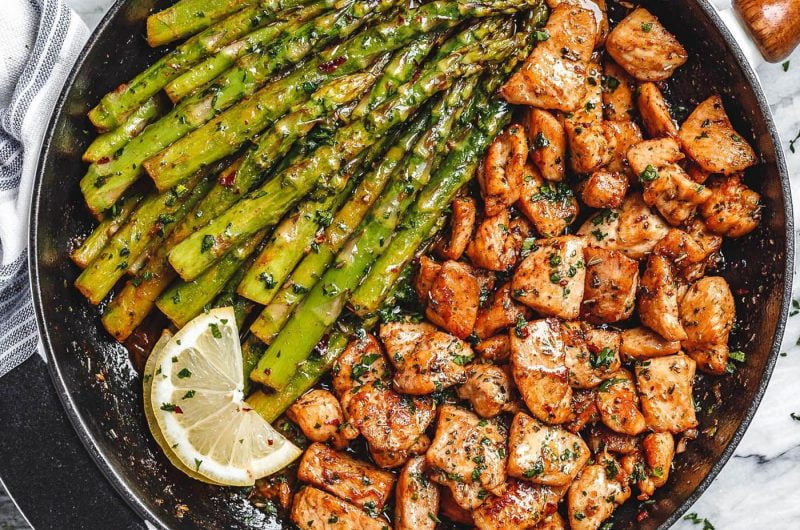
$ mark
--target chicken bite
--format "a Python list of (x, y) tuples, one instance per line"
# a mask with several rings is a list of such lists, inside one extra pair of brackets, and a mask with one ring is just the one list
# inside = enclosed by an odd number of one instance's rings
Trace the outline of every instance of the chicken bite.
[[(679, 306), (681, 322), (687, 334), (687, 339), (681, 343), (688, 353), (700, 364), (700, 368), (714, 374), (725, 374), (727, 362), (727, 343), (735, 318), (735, 304), (728, 283), (724, 278), (708, 276), (701, 279), (691, 286), (682, 299)], [(710, 347), (724, 345), (724, 349)], [(694, 352), (701, 352), (697, 357)]]
[(557, 182), (563, 180), (565, 173), (566, 151), (567, 141), (565, 132), (562, 123), (548, 111), (530, 107), (526, 109), (524, 121), (527, 130), (530, 159), (536, 166), (545, 180)]
[(351, 340), (344, 352), (339, 356), (332, 369), (333, 378), (332, 385), (335, 393), (340, 400), (342, 408), (346, 410), (350, 391), (357, 386), (374, 381), (387, 381), (390, 375), (387, 362), (382, 353), (381, 345), (373, 335), (365, 333), (362, 337)]
[(587, 461), (590, 455), (589, 449), (581, 437), (561, 428), (546, 425), (520, 411), (515, 416), (511, 426), (509, 438), (508, 475), (535, 483), (553, 486), (567, 486)]
[(678, 284), (675, 277), (674, 268), (667, 258), (659, 255), (653, 255), (648, 259), (647, 266), (640, 282), (639, 313), (640, 319), (644, 325), (657, 332), (665, 339), (672, 341), (682, 341), (688, 337), (679, 319), (678, 300)]
[(510, 376), (503, 368), (490, 364), (470, 364), (466, 369), (467, 376), (466, 381), (456, 390), (459, 398), (469, 401), (476, 413), (480, 416), (486, 418), (492, 418), (504, 411), (513, 410), (512, 397), (512, 381)]
[(630, 489), (627, 483), (628, 479), (627, 474), (614, 457), (607, 454), (601, 454), (596, 457), (596, 463), (585, 466), (570, 486), (567, 496), (567, 508), (569, 525), (572, 530), (596, 530), (604, 520), (611, 516), (615, 509), (630, 497)]
[(663, 239), (654, 248), (655, 253), (669, 258), (673, 263), (678, 273), (687, 281), (693, 281), (702, 277), (705, 272), (705, 267), (710, 258), (721, 247), (721, 238), (707, 232), (702, 221), (696, 218), (686, 227), (690, 232), (672, 228)]
[(609, 378), (621, 366), (618, 353), (620, 340), (618, 332), (610, 330), (596, 329), (585, 323), (577, 321), (563, 322), (562, 335), (565, 345), (565, 363), (568, 369), (570, 385), (574, 388), (591, 388), (597, 386), (605, 379)]
[(642, 141), (642, 134), (637, 124), (632, 121), (603, 121), (604, 131), (610, 147), (614, 149), (606, 168), (609, 172), (625, 175), (631, 182), (635, 182), (636, 178), (628, 162), (627, 155), (628, 150), (634, 145)]
[(610, 378), (603, 382), (598, 389), (597, 398), (597, 405), (603, 423), (612, 430), (619, 433), (630, 435), (636, 435), (644, 431), (647, 427), (646, 420), (639, 408), (639, 399), (633, 377), (627, 370), (620, 369)]
[(529, 231), (526, 223), (520, 219), (511, 220), (509, 210), (503, 210), (497, 215), (486, 218), (479, 224), (472, 241), (467, 248), (466, 253), (472, 264), (478, 267), (494, 271), (505, 271), (515, 264), (524, 239), (528, 236)]
[(531, 528), (538, 528), (537, 524), (543, 521), (557, 510), (557, 505), (563, 494), (560, 489), (511, 479), (505, 492), (500, 496), (492, 497), (475, 510), (473, 514), (475, 525), (479, 530), (525, 530)]
[(501, 494), (505, 488), (506, 474), (507, 434), (502, 424), (493, 420), (481, 419), (470, 411), (453, 405), (443, 405), (440, 410), (435, 436), (425, 456), (427, 465), (434, 481), (449, 488), (455, 500), (463, 509), (473, 510), (484, 501), (488, 493)]
[(564, 125), (570, 149), (570, 165), (575, 173), (587, 173), (595, 170), (608, 163), (614, 151), (602, 122), (603, 117), (602, 104), (601, 69), (600, 64), (592, 61), (587, 67), (586, 92), (577, 109), (564, 118)]
[(585, 81), (587, 68), (597, 36), (597, 23), (591, 11), (567, 4), (562, 4), (555, 7), (551, 12), (544, 30), (550, 35), (548, 39), (538, 44), (517, 73), (512, 76), (500, 90), (501, 95), (510, 103), (530, 105), (544, 109), (560, 110), (567, 112), (575, 110), (579, 105), (585, 94)]
[(510, 356), (510, 344), (508, 334), (500, 334), (480, 341), (474, 348), (482, 360), (492, 363), (501, 363), (507, 361)]
[(681, 126), (678, 135), (683, 148), (692, 159), (703, 169), (711, 173), (722, 173), (728, 175), (742, 171), (756, 163), (756, 155), (752, 148), (744, 138), (735, 131), (726, 113), (720, 96), (715, 94), (699, 104)]
[(626, 256), (622, 252), (587, 246), (584, 250), (584, 256), (586, 267), (584, 294), (582, 305), (582, 314), (590, 321), (596, 323), (612, 323), (625, 320), (632, 315), (635, 303), (639, 274), (638, 262)]
[(605, 452), (609, 452), (617, 454), (632, 454), (638, 451), (639, 447), (639, 436), (620, 433), (610, 429), (603, 424), (594, 424), (589, 429), (589, 446), (594, 454)]
[(610, 59), (605, 61), (603, 69), (602, 89), (603, 105), (606, 119), (613, 121), (629, 121), (634, 117), (636, 109), (634, 103), (635, 83), (623, 68)]
[(583, 298), (585, 277), (585, 268), (583, 252), (585, 245), (585, 239), (576, 236), (568, 235), (555, 238), (536, 240), (537, 247), (524, 259), (515, 272), (512, 281), (512, 296), (543, 315), (554, 316), (566, 319), (574, 319), (579, 315), (581, 302)]
[(543, 422), (555, 424), (562, 423), (570, 419), (572, 392), (568, 379), (568, 372), (565, 362), (565, 347), (561, 333), (561, 325), (557, 319), (544, 319), (531, 322), (518, 327), (510, 332), (512, 374), (517, 387), (526, 405), (533, 415)]
[(636, 367), (636, 376), (642, 404), (642, 410), (649, 428), (655, 432), (665, 432), (678, 433), (698, 426), (692, 395), (692, 381), (695, 374), (696, 362), (688, 356), (681, 354), (650, 359), (648, 364), (641, 364)]
[(670, 113), (670, 108), (658, 86), (650, 82), (640, 84), (637, 94), (637, 105), (645, 127), (650, 137), (663, 137), (667, 136), (672, 137), (676, 136), (678, 132), (677, 127)]
[(350, 440), (355, 439), (359, 434), (344, 419), (344, 415), (340, 405), (335, 396), (326, 390), (320, 389), (312, 389), (300, 397), (286, 412), (287, 417), (298, 425), (308, 439), (314, 442), (321, 442), (332, 441), (333, 445), (340, 449), (344, 448)]
[(618, 24), (610, 33), (606, 41), (606, 48), (610, 56), (632, 76), (641, 81), (660, 81), (669, 78), (675, 70), (687, 61), (688, 55), (684, 48), (671, 33), (667, 31), (657, 18), (646, 9), (639, 7), (633, 11)]
[(363, 508), (367, 508), (380, 512), (391, 494), (394, 484), (394, 477), (391, 473), (380, 470), (369, 464), (356, 459), (345, 453), (331, 449), (324, 444), (314, 442), (306, 449), (298, 466), (297, 475), (300, 480), (311, 484)]
[(630, 359), (637, 360), (645, 360), (650, 358), (674, 354), (679, 352), (681, 347), (680, 341), (672, 341), (665, 339), (657, 333), (645, 327), (637, 327), (622, 331), (620, 353)]
[(425, 315), (430, 321), (456, 336), (463, 339), (471, 335), (477, 315), (480, 295), (478, 281), (464, 264), (454, 261), (447, 261), (441, 265), (437, 274), (433, 277), (426, 296), (421, 299), (426, 306)]
[(561, 235), (578, 214), (578, 204), (569, 186), (564, 183), (545, 182), (534, 167), (530, 164), (526, 164), (520, 196), (517, 204), (520, 210), (533, 225), (538, 233), (543, 237), (553, 237)]
[(494, 139), (488, 149), (482, 169), (478, 174), (477, 178), (481, 188), (487, 216), (493, 216), (497, 215), (510, 206), (519, 198), (523, 174), (523, 168), (528, 156), (528, 146), (524, 128), (517, 124), (510, 126)]
[(699, 210), (709, 230), (716, 234), (734, 238), (743, 236), (751, 232), (757, 227), (761, 217), (760, 195), (743, 184), (739, 175), (733, 175), (716, 180), (709, 187), (711, 194), (709, 199), (701, 206)]
[(664, 486), (668, 480), (671, 467), (675, 452), (675, 442), (672, 434), (664, 432), (662, 433), (652, 433), (645, 436), (642, 442), (644, 461), (646, 465), (645, 477), (639, 477), (637, 484), (641, 492), (648, 497), (652, 496), (656, 488)]
[(595, 208), (618, 208), (621, 204), (628, 189), (628, 178), (620, 173), (615, 173), (605, 169), (601, 169), (591, 173), (591, 175), (581, 183), (580, 188), (581, 198), (586, 205)]
[(435, 249), (438, 255), (446, 259), (455, 260), (460, 259), (469, 244), (476, 221), (477, 207), (474, 199), (470, 197), (458, 197), (451, 203), (452, 211), (452, 215), (450, 221), (449, 239), (445, 241), (444, 239), (437, 242)]
[(573, 392), (571, 402), (571, 416), (568, 422), (564, 424), (565, 428), (571, 432), (576, 433), (582, 430), (588, 425), (600, 421), (600, 416), (596, 401), (597, 389), (588, 389), (586, 390), (577, 390)]
[(398, 392), (415, 395), (423, 395), (435, 392), (465, 381), (466, 377), (464, 366), (474, 358), (474, 353), (468, 344), (454, 336), (439, 331), (427, 323), (412, 323), (398, 322), (381, 325), (380, 334), (386, 348), (388, 356), (396, 370), (393, 380), (394, 387)]
[(394, 517), (394, 530), (433, 530), (436, 526), (435, 517), (430, 517), (439, 511), (439, 488), (425, 476), (425, 460), (423, 456), (418, 456), (410, 459), (403, 468), (398, 477), (396, 489)]
[(295, 495), (291, 513), (291, 521), (302, 530), (384, 530), (389, 526), (385, 519), (371, 517), (359, 508), (332, 495), (313, 487), (307, 486), (301, 490)]
[(479, 310), (474, 328), (474, 331), (478, 338), (485, 339), (492, 336), (517, 322), (521, 319), (525, 319), (529, 313), (528, 309), (515, 301), (511, 296), (512, 292), (511, 282), (508, 282), (501, 286), (494, 295), (491, 302), (488, 306), (484, 307)]

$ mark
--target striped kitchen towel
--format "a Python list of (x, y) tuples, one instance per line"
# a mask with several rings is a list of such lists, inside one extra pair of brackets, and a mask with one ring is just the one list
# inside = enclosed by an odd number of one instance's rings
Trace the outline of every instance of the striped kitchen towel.
[(28, 275), (27, 241), (28, 217), (32, 188), (42, 140), (51, 113), (66, 78), (88, 35), (86, 25), (60, 0), (0, 0), (0, 33), (2, 40), (0, 47), (0, 168), (0, 377), (36, 352), (39, 342), (35, 321)]

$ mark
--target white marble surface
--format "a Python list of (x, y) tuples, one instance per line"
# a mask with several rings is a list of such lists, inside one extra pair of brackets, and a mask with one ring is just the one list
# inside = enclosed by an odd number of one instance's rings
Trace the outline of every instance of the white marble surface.
[[(789, 321), (784, 342), (785, 357), (780, 357), (768, 389), (754, 420), (732, 458), (708, 490), (689, 511), (709, 520), (719, 530), (731, 530), (759, 528), (778, 530), (800, 529), (800, 421), (792, 420), (790, 413), (800, 414), (800, 393), (797, 388), (800, 377), (800, 347), (794, 345), (800, 335), (800, 314)], [(762, 64), (758, 71), (782, 138), (791, 176), (800, 175), (800, 141), (797, 153), (790, 153), (788, 143), (800, 129), (800, 50), (793, 54), (788, 72), (784, 72), (781, 65)], [(64, 0), (81, 15), (90, 27), (94, 27), (113, 0)], [(796, 211), (800, 211), (800, 176), (792, 182)], [(703, 528), (682, 520), (674, 529)], [(723, 9), (730, 8), (730, 0), (713, 0), (717, 7)]]

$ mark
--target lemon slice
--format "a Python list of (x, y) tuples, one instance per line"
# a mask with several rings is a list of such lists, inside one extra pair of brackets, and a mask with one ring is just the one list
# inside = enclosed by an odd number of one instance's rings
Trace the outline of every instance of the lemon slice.
[(160, 349), (153, 360), (150, 404), (160, 433), (169, 450), (191, 476), (200, 475), (208, 481), (224, 485), (239, 486), (252, 485), (256, 479), (279, 471), (298, 457), (302, 451), (285, 438), (244, 402), (244, 379), (240, 344), (233, 308), (220, 308), (200, 315), (185, 326)]

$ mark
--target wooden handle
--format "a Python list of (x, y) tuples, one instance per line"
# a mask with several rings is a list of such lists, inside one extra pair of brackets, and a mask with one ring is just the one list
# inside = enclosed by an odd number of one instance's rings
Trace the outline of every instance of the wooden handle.
[(733, 0), (734, 7), (747, 26), (755, 42), (765, 59), (770, 62), (777, 62), (787, 57), (800, 42), (800, 0)]

